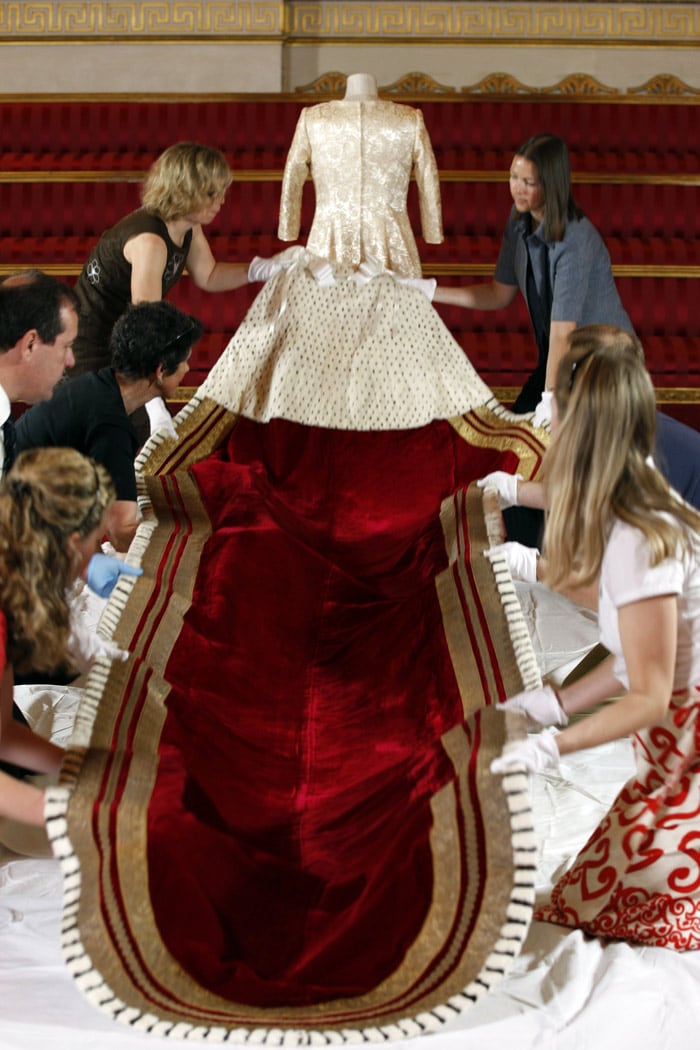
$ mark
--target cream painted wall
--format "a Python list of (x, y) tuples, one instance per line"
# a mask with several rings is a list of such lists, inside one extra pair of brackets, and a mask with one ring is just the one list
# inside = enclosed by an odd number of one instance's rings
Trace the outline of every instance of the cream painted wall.
[(637, 88), (656, 76), (672, 76), (690, 93), (700, 93), (700, 3), (681, 0), (675, 3), (555, 2), (540, 3), (433, 0), (406, 3), (401, 0), (239, 0), (230, 4), (214, 0), (117, 0), (80, 3), (45, 0), (22, 3), (0, 1), (0, 94), (93, 93), (262, 93), (297, 90), (329, 72), (372, 71), (383, 86), (417, 71), (454, 90), (473, 85), (492, 73), (506, 73), (524, 86), (539, 89), (558, 85), (568, 74), (584, 74), (615, 90)]
[(246, 44), (238, 42), (216, 43), (178, 42), (159, 43), (118, 41), (97, 44), (71, 44), (0, 46), (0, 94), (93, 93), (172, 93), (201, 94), (246, 92), (257, 93), (275, 93), (282, 90), (282, 46), (280, 42)]

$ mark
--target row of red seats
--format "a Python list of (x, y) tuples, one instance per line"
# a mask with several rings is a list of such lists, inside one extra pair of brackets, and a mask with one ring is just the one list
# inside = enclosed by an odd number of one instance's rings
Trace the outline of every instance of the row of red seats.
[[(694, 104), (530, 98), (488, 99), (420, 101), (443, 177), (442, 192), (446, 241), (440, 246), (418, 243), (426, 271), (445, 283), (469, 280), (492, 272), (510, 203), (506, 175), (513, 151), (525, 137), (543, 129), (563, 134), (570, 146), (576, 197), (607, 240), (622, 298), (644, 343), (651, 372), (659, 387), (700, 387), (700, 299), (695, 295), (700, 229), (700, 107)], [(234, 183), (224, 209), (209, 231), (216, 257), (246, 261), (256, 254), (271, 255), (285, 246), (276, 237), (281, 172), (301, 106), (317, 99), (139, 101), (0, 103), (0, 172), (5, 172), (0, 220), (0, 264), (5, 268), (39, 265), (73, 280), (100, 231), (139, 204), (140, 178), (156, 155), (172, 142), (192, 137), (220, 147), (243, 178)], [(485, 379), (493, 386), (518, 387), (532, 366), (534, 351), (525, 308), (519, 298), (506, 312), (491, 314), (439, 307), (440, 313)], [(187, 384), (197, 386), (243, 317), (255, 288), (226, 295), (203, 295), (186, 276), (170, 295), (178, 304), (204, 321), (207, 332), (195, 351)], [(303, 242), (313, 214), (313, 189), (306, 187), (301, 236)], [(415, 229), (419, 229), (416, 190), (412, 186), (409, 205)], [(85, 172), (103, 172), (104, 178), (85, 176)]]
[[(692, 268), (689, 276), (697, 277), (698, 257), (697, 243), (681, 238), (608, 238), (606, 242), (615, 269), (620, 273), (641, 267), (660, 280), (664, 278), (664, 269), (671, 272), (665, 276), (677, 277), (683, 268)], [(32, 236), (4, 238), (0, 247), (0, 264), (6, 270), (8, 266), (19, 267), (26, 263), (42, 268), (58, 265), (67, 276), (79, 270), (95, 242), (95, 236)], [(425, 275), (434, 276), (455, 273), (492, 273), (498, 254), (501, 236), (485, 237), (473, 235), (452, 236), (448, 235), (443, 245), (429, 245), (417, 238)], [(213, 235), (208, 238), (216, 257), (230, 261), (247, 261), (255, 255), (268, 256), (285, 249), (290, 244), (278, 240), (274, 234), (233, 234), (223, 237)], [(305, 240), (302, 230), (301, 243)]]
[[(51, 158), (53, 167), (92, 167), (106, 169), (143, 168), (171, 142), (193, 138), (225, 150), (234, 167), (278, 167), (283, 163), (301, 107), (316, 102), (315, 97), (265, 100), (234, 97), (214, 100), (135, 101), (123, 100), (90, 102), (85, 100), (3, 102), (0, 124), (0, 150), (4, 167), (25, 170), (45, 167), (41, 158)], [(560, 134), (568, 141), (577, 170), (601, 170), (600, 157), (617, 156), (624, 161), (627, 171), (697, 171), (700, 166), (700, 108), (690, 100), (609, 99), (524, 96), (507, 97), (473, 96), (419, 101), (441, 167), (492, 168), (499, 170), (507, 166), (512, 152), (529, 135), (546, 130)]]
[[(140, 181), (55, 181), (44, 179), (37, 181), (6, 182), (2, 190), (3, 208), (0, 214), (0, 238), (55, 236), (97, 238), (101, 232), (140, 204)], [(695, 181), (668, 181), (652, 183), (585, 182), (585, 176), (574, 186), (576, 199), (605, 238), (618, 238), (632, 247), (634, 239), (695, 240), (700, 236), (700, 174)], [(500, 238), (511, 205), (506, 178), (484, 174), (483, 181), (476, 181), (479, 172), (464, 172), (464, 179), (443, 179), (441, 189), (447, 249), (459, 237)], [(240, 235), (275, 235), (277, 226), (282, 176), (272, 180), (234, 181), (220, 214), (210, 228), (211, 235), (233, 239)], [(309, 183), (305, 190), (302, 223), (307, 231), (313, 214), (313, 186)], [(409, 208), (416, 231), (421, 229), (414, 185), (409, 191)], [(685, 264), (681, 253), (678, 264)]]

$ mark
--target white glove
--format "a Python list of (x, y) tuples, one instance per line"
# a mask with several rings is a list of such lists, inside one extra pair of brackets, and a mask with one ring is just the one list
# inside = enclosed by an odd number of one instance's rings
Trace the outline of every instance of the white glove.
[(541, 725), (554, 725), (564, 726), (568, 724), (569, 720), (568, 716), (561, 706), (555, 692), (548, 684), (539, 688), (523, 691), (502, 703), (496, 705), (496, 709), (505, 711), (516, 709), (524, 712), (532, 721)]
[(397, 282), (404, 285), (418, 289), (432, 302), (437, 285), (436, 279), (404, 277), (396, 277)]
[(542, 394), (540, 401), (535, 409), (532, 421), (533, 425), (537, 427), (547, 426), (551, 423), (552, 417), (552, 406), (553, 392), (545, 390)]
[(523, 479), (521, 474), (513, 474), (503, 471), (495, 471), (476, 481), (477, 487), (484, 488), (488, 486), (496, 488), (501, 509), (505, 509), (519, 505), (518, 498), (518, 481)]
[(78, 670), (84, 674), (90, 670), (95, 660), (99, 658), (123, 661), (127, 659), (129, 654), (112, 643), (103, 639), (87, 626), (79, 616), (75, 607), (71, 605), (71, 628), (67, 645), (69, 653)]
[(177, 440), (178, 435), (171, 415), (161, 397), (154, 397), (145, 404), (145, 408), (149, 419), (151, 434), (153, 434), (157, 431), (164, 431), (168, 436)]
[(385, 275), (393, 277), (396, 282), (420, 290), (431, 302), (434, 296), (437, 285), (437, 281), (433, 279), (402, 276), (397, 275), (372, 256), (367, 256), (361, 263), (353, 275), (354, 281), (362, 286), (375, 277)]
[(492, 547), (484, 551), (485, 556), (491, 560), (494, 555), (504, 554), (512, 577), (527, 582), (533, 583), (537, 582), (537, 562), (540, 554), (537, 548), (528, 547), (515, 541), (510, 541)]
[(294, 260), (290, 258), (282, 258), (287, 254), (286, 248), (285, 251), (268, 258), (257, 256), (253, 258), (249, 265), (247, 278), (249, 283), (264, 282), (268, 280), (273, 276), (283, 270), (287, 270)]
[(558, 770), (560, 765), (560, 756), (555, 737), (550, 733), (545, 732), (535, 736), (530, 736), (515, 743), (506, 745), (502, 755), (491, 762), (490, 768), (492, 773), (504, 773), (518, 765), (524, 765), (528, 772), (542, 772), (548, 770)]

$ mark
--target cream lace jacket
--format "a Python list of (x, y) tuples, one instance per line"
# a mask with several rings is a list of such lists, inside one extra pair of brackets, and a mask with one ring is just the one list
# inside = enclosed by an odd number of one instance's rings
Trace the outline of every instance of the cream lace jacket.
[(442, 243), (443, 237), (439, 181), (435, 158), (421, 112), (413, 107), (383, 100), (363, 101), (338, 100), (313, 106), (301, 112), (287, 159), (282, 186), (278, 234), (281, 240), (292, 241), (299, 237), (303, 186), (310, 172), (316, 193), (315, 217), (306, 246), (310, 252), (330, 261), (340, 272), (350, 272), (370, 258), (401, 276), (421, 277), (421, 264), (406, 208), (410, 174), (416, 175), (423, 238), (429, 243)]

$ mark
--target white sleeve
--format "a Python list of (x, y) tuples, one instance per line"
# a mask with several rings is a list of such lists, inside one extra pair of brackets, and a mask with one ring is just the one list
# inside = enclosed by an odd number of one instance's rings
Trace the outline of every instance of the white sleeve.
[(683, 589), (684, 571), (682, 560), (674, 558), (668, 558), (653, 566), (650, 563), (650, 549), (643, 533), (638, 529), (619, 521), (614, 527), (604, 557), (602, 571), (602, 583), (613, 605), (617, 608), (647, 598), (667, 594), (681, 594)]
[(295, 241), (299, 235), (300, 229), (303, 188), (310, 170), (311, 158), (311, 147), (307, 126), (307, 112), (305, 108), (300, 114), (285, 165), (282, 182), (278, 228), (278, 239), (285, 241)]
[(618, 609), (631, 603), (660, 595), (682, 593), (684, 572), (682, 562), (672, 558), (666, 559), (655, 566), (650, 566), (650, 550), (643, 533), (638, 529), (618, 521), (613, 528), (604, 556), (601, 573), (599, 603), (599, 629), (601, 642), (614, 656), (614, 675), (629, 688), (629, 682), (619, 632)]

